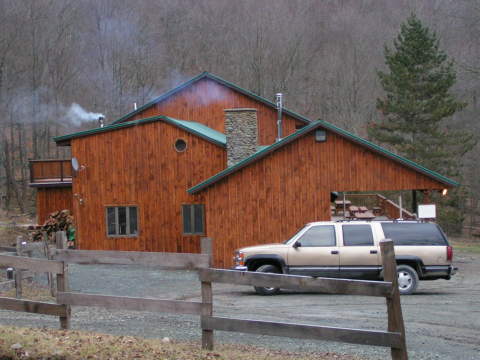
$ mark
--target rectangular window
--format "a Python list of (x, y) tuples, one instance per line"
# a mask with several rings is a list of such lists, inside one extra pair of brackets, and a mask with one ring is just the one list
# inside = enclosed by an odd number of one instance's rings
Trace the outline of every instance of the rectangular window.
[(322, 225), (320, 226), (313, 226), (306, 231), (301, 237), (299, 241), (302, 247), (329, 247), (336, 246), (335, 230), (334, 226), (326, 225)]
[(111, 237), (120, 236), (125, 236), (129, 237), (138, 235), (138, 225), (137, 206), (121, 206), (117, 207), (106, 207), (107, 235)]
[(374, 244), (372, 230), (370, 225), (342, 225), (343, 235), (343, 240), (344, 246), (373, 246)]
[(183, 230), (183, 233), (189, 235), (193, 234), (198, 235), (202, 235), (205, 233), (204, 228), (204, 204), (190, 204), (188, 205), (182, 205)]
[(382, 223), (382, 227), (384, 232), (385, 238), (393, 239), (394, 245), (413, 246), (420, 246), (449, 245), (443, 233), (437, 225), (432, 223)]

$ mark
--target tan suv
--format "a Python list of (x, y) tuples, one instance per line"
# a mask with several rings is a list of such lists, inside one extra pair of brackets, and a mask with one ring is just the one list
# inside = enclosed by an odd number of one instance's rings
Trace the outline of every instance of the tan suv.
[[(450, 279), (457, 269), (452, 266), (453, 250), (439, 226), (433, 223), (402, 221), (368, 222), (352, 221), (342, 221), (338, 222), (317, 222), (308, 224), (295, 235), (284, 243), (248, 247), (237, 250), (234, 257), (235, 269), (239, 270), (313, 276), (378, 280), (382, 278), (382, 265), (379, 243), (384, 238), (393, 238), (397, 263), (399, 289), (401, 294), (410, 294), (414, 292), (420, 280)], [(278, 288), (255, 287), (256, 292), (263, 295), (272, 295), (279, 292)]]

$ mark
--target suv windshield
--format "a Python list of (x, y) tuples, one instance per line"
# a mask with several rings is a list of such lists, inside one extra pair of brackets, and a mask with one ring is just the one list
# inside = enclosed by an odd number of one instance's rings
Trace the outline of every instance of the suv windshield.
[(293, 239), (301, 232), (306, 228), (304, 227), (299, 230), (291, 237), (282, 243), (285, 244), (289, 244), (287, 243), (292, 242)]
[(385, 238), (389, 238), (392, 239), (395, 245), (409, 245), (413, 246), (422, 245), (426, 246), (439, 245), (448, 245), (447, 240), (438, 226), (438, 225), (430, 223), (382, 223), (382, 227), (384, 232)]

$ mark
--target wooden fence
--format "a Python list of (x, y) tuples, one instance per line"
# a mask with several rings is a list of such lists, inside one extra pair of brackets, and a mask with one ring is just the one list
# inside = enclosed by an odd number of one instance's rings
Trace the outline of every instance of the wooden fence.
[[(392, 240), (384, 240), (380, 242), (384, 273), (384, 281), (368, 281), (341, 279), (313, 278), (305, 276), (244, 272), (215, 269), (199, 269), (199, 276), (202, 283), (202, 302), (205, 304), (201, 319), (202, 334), (202, 346), (207, 349), (213, 349), (213, 331), (217, 330), (299, 338), (304, 338), (390, 347), (393, 359), (408, 359), (406, 347), (404, 326), (400, 302), (400, 297), (397, 282), (396, 264), (393, 244)], [(265, 287), (274, 287), (307, 291), (316, 291), (334, 294), (345, 294), (369, 296), (380, 296), (386, 298), (388, 317), (388, 331), (379, 331), (284, 323), (253, 320), (233, 319), (213, 316), (213, 295), (211, 285), (214, 282)]]
[[(58, 232), (56, 236), (57, 248), (55, 252), (54, 260), (38, 259), (20, 256), (6, 255), (0, 255), (0, 265), (15, 268), (15, 273), (20, 274), (25, 269), (40, 273), (45, 272), (55, 274), (57, 278), (56, 299), (57, 304), (12, 298), (0, 297), (0, 309), (59, 316), (61, 329), (70, 329), (71, 305), (96, 306), (112, 309), (118, 309), (202, 315), (202, 303), (198, 302), (115, 296), (68, 292), (68, 264), (72, 263), (79, 264), (121, 264), (150, 265), (162, 269), (185, 269), (196, 270), (209, 267), (211, 255), (207, 254), (154, 253), (119, 251), (89, 251), (69, 250), (65, 249), (66, 240), (64, 232)], [(202, 238), (202, 249), (211, 250), (211, 240), (207, 238)]]
[[(64, 291), (66, 287), (66, 276), (67, 268), (64, 262), (60, 261), (33, 258), (29, 257), (9, 255), (0, 255), (0, 265), (15, 268), (16, 298), (0, 297), (0, 309), (40, 314), (47, 315), (58, 316), (60, 320), (60, 325), (62, 329), (68, 329), (69, 325), (70, 311), (70, 306), (59, 303), (52, 303), (20, 299), (21, 295), (22, 279), (22, 272), (28, 270), (38, 273), (52, 273), (57, 275), (57, 291)], [(59, 240), (63, 240), (64, 233), (62, 234), (57, 234), (57, 246), (61, 246)], [(18, 240), (17, 242), (17, 250), (18, 248)]]
[[(39, 272), (49, 272), (57, 274), (57, 304), (9, 298), (0, 298), (0, 308), (10, 310), (59, 316), (61, 329), (70, 328), (71, 305), (96, 306), (112, 309), (116, 309), (201, 315), (202, 347), (206, 349), (214, 349), (214, 330), (241, 332), (277, 336), (325, 340), (379, 346), (390, 347), (392, 359), (407, 359), (405, 333), (397, 282), (396, 263), (392, 240), (384, 240), (380, 243), (385, 281), (370, 281), (318, 278), (303, 276), (235, 271), (209, 268), (211, 264), (212, 244), (211, 239), (203, 238), (201, 244), (202, 254), (157, 253), (110, 251), (91, 251), (65, 250), (65, 233), (57, 233), (57, 248), (54, 261), (6, 255), (0, 255), (0, 265), (12, 266), (18, 269), (28, 269)], [(328, 293), (386, 297), (388, 317), (388, 330), (384, 331), (342, 328), (217, 317), (213, 315), (213, 297), (212, 282), (281, 288)], [(68, 291), (68, 263), (83, 264), (118, 264), (153, 265), (162, 269), (183, 269), (198, 270), (201, 285), (201, 302), (103, 295), (72, 292)]]
[[(160, 269), (181, 269), (196, 270), (209, 267), (211, 255), (207, 253), (198, 254), (180, 253), (156, 253), (121, 251), (86, 251), (57, 249), (54, 258), (64, 263), (89, 264), (141, 265), (154, 266)], [(110, 309), (122, 309), (134, 311), (149, 311), (200, 315), (202, 310), (202, 302), (133, 297), (115, 296), (83, 293), (69, 292), (65, 289), (57, 292), (57, 302), (69, 306), (75, 305), (84, 306), (95, 306)], [(202, 251), (211, 248), (211, 239), (202, 237)]]

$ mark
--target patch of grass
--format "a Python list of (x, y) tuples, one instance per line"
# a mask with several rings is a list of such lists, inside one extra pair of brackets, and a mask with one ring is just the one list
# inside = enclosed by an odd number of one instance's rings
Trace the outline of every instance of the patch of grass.
[(2, 225), (4, 226), (0, 226), (0, 246), (15, 246), (16, 244), (16, 237), (19, 236), (23, 236), (26, 240), (27, 238), (28, 240), (29, 236), (28, 230), (25, 229), (25, 227), (14, 226), (8, 225)]
[(12, 211), (8, 216), (3, 209), (0, 209), (0, 246), (15, 246), (16, 241), (16, 237), (20, 235), (27, 239), (29, 236), (28, 230), (23, 226), (17, 226), (13, 225), (13, 222), (17, 224), (33, 224), (34, 220), (26, 214), (21, 214), (17, 211)]
[(0, 326), (0, 359), (7, 359), (87, 359), (134, 359), (197, 360), (221, 360), (225, 359), (246, 360), (254, 359), (297, 360), (359, 360), (357, 356), (342, 355), (330, 353), (292, 353), (281, 351), (270, 350), (248, 346), (232, 345), (217, 345), (214, 351), (201, 350), (199, 343), (184, 343), (159, 340), (144, 339), (128, 336), (116, 336), (78, 331), (70, 331), (46, 329), (36, 329)]
[(462, 252), (480, 254), (480, 239), (464, 237), (449, 237), (449, 241), (455, 250)]
[[(55, 298), (51, 296), (50, 290), (48, 287), (39, 285), (33, 282), (29, 283), (26, 279), (22, 283), (22, 297), (23, 299), (39, 301), (48, 302), (55, 302)], [(16, 292), (15, 287), (6, 291), (0, 291), (0, 296), (5, 297), (16, 297)]]
[(455, 250), (462, 252), (478, 254), (480, 254), (480, 243), (469, 243), (453, 241), (450, 241), (450, 242), (454, 249)]

